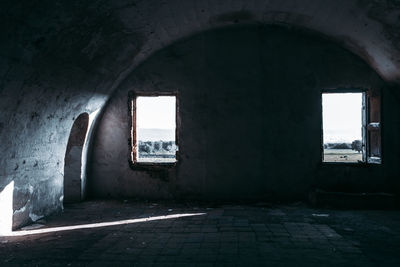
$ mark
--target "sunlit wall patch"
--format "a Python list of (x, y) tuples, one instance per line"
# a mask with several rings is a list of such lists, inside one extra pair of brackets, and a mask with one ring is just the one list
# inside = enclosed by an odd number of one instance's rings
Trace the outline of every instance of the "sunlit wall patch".
[(13, 208), (14, 186), (14, 181), (9, 182), (5, 187), (1, 188), (0, 189), (0, 236), (8, 234), (12, 231), (13, 217), (13, 212), (14, 212)]

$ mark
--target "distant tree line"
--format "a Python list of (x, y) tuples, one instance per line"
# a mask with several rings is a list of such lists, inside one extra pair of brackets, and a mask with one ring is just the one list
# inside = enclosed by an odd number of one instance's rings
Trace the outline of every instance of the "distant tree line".
[(355, 140), (351, 143), (330, 143), (324, 144), (324, 148), (327, 149), (351, 149), (356, 151), (360, 153), (362, 150), (362, 144), (361, 140)]
[(139, 154), (144, 155), (174, 155), (176, 150), (176, 148), (175, 141), (139, 141), (138, 144), (138, 148)]

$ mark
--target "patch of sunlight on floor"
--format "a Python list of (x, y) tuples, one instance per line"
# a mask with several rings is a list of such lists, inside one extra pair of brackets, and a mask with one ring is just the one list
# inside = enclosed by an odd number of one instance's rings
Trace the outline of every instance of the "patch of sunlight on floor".
[(22, 236), (39, 234), (56, 232), (65, 231), (77, 230), (82, 229), (88, 229), (113, 226), (129, 224), (152, 221), (161, 220), (180, 218), (184, 217), (197, 216), (205, 215), (207, 213), (186, 213), (182, 214), (176, 214), (160, 216), (149, 217), (145, 218), (131, 219), (115, 221), (107, 222), (96, 223), (66, 226), (47, 228), (41, 229), (27, 230), (15, 231), (5, 235), (6, 236)]

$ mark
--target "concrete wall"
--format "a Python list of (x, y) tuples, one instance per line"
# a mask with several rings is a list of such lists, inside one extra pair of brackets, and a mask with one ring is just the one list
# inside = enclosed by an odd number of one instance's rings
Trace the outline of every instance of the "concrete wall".
[[(144, 1), (130, 0), (36, 1), (28, 0), (5, 0), (0, 2), (0, 197), (12, 195), (10, 203), (2, 206), (8, 212), (12, 205), (14, 228), (62, 209), (65, 152), (72, 124), (79, 114), (86, 112), (91, 115), (103, 107), (110, 95), (138, 65), (155, 52), (184, 37), (209, 29), (231, 25), (253, 23), (294, 25), (325, 34), (362, 58), (388, 82), (400, 82), (400, 55), (399, 22), (400, 3), (395, 0), (382, 1), (332, 0), (327, 1), (313, 0), (302, 2), (295, 0), (276, 1), (254, 0), (211, 1), (185, 0), (148, 0)], [(396, 105), (397, 101), (388, 94), (387, 100)], [(397, 132), (385, 132), (390, 137), (397, 137)]]
[[(305, 197), (309, 189), (316, 186), (327, 189), (365, 191), (394, 191), (389, 182), (399, 184), (394, 175), (399, 173), (399, 167), (393, 163), (400, 159), (396, 150), (400, 149), (398, 141), (400, 108), (382, 80), (363, 61), (338, 45), (313, 34), (286, 27), (250, 25), (219, 29), (202, 33), (181, 41), (157, 53), (135, 70), (114, 94), (105, 108), (95, 136), (89, 183), (91, 195), (95, 197), (115, 197), (217, 199), (301, 199)], [(329, 88), (353, 88), (379, 87), (384, 89), (383, 107), (384, 129), (384, 165), (365, 166), (321, 165), (321, 90)], [(147, 170), (142, 171), (132, 170), (128, 164), (130, 128), (128, 106), (128, 94), (130, 90), (171, 92), (178, 91), (180, 124), (179, 133), (179, 160), (176, 167), (161, 171)]]

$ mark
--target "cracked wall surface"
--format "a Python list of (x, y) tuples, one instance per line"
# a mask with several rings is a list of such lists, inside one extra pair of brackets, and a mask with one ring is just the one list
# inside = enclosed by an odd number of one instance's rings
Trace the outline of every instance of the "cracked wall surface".
[[(157, 51), (182, 38), (210, 29), (237, 24), (279, 24), (288, 25), (318, 33), (352, 51), (366, 62), (388, 83), (393, 84), (393, 94), (398, 96), (397, 85), (400, 79), (399, 22), (399, 1), (357, 1), (279, 0), (263, 1), (259, 0), (205, 1), (188, 0), (184, 1), (138, 0), (48, 1), (1, 1), (0, 6), (0, 136), (2, 142), (0, 148), (0, 192), (14, 180), (14, 228), (51, 213), (62, 209), (62, 200), (65, 151), (71, 127), (77, 116), (85, 111), (89, 114), (102, 108), (111, 95), (138, 65)], [(398, 97), (390, 99), (396, 106)], [(392, 138), (396, 137), (396, 133), (386, 133)]]

